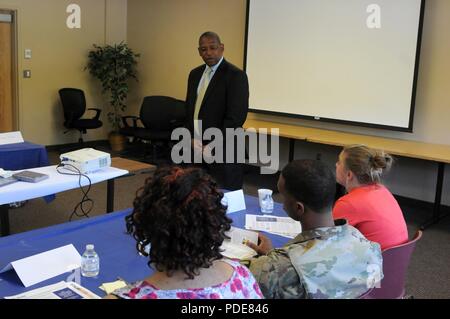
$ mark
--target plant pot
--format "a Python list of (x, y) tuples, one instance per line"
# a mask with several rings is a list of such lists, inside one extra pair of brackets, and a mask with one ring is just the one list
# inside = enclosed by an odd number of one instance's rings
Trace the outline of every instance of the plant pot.
[(126, 140), (125, 136), (119, 133), (115, 132), (111, 132), (108, 137), (111, 149), (113, 151), (119, 152), (124, 150), (126, 142)]

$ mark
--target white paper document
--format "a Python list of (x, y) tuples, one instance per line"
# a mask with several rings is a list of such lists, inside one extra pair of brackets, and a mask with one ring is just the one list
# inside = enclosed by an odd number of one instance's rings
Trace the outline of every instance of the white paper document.
[(300, 222), (296, 221), (289, 217), (282, 217), (270, 215), (256, 215), (246, 214), (245, 228), (254, 231), (263, 231), (290, 238), (293, 238), (298, 235), (301, 231), (301, 226)]
[(228, 206), (227, 210), (227, 214), (243, 210), (247, 209), (246, 208), (245, 200), (243, 190), (241, 189), (242, 190), (238, 190), (230, 192), (225, 193), (223, 198), (222, 200), (222, 204)]
[(222, 255), (228, 258), (235, 259), (243, 259), (250, 258), (256, 255), (256, 251), (244, 244), (247, 240), (257, 245), (258, 239), (258, 232), (250, 231), (234, 227), (231, 227), (230, 231), (226, 233), (230, 238), (229, 240), (225, 240), (220, 248), (223, 250)]
[(12, 262), (2, 269), (0, 273), (13, 269), (14, 269), (24, 286), (28, 287), (43, 281), (73, 270), (79, 268), (81, 264), (81, 257), (79, 253), (72, 244), (41, 253)]
[(235, 244), (242, 244), (246, 242), (247, 241), (253, 242), (255, 244), (259, 243), (258, 242), (258, 233), (254, 231), (250, 231), (243, 229), (235, 227), (231, 227), (231, 229), (226, 233), (229, 238), (230, 236), (230, 241)]
[(33, 290), (20, 294), (12, 296), (7, 296), (3, 298), (7, 299), (102, 299), (98, 296), (87, 289), (74, 282), (66, 282), (62, 281), (55, 284), (51, 285), (40, 288)]
[(17, 143), (22, 143), (25, 141), (24, 140), (20, 131), (16, 131), (14, 132), (0, 133), (0, 145), (12, 144)]
[(251, 248), (243, 244), (234, 244), (228, 241), (224, 241), (221, 247), (222, 251), (222, 255), (228, 258), (233, 259), (240, 259), (238, 260), (252, 258), (252, 257), (257, 255), (256, 251), (255, 251)]

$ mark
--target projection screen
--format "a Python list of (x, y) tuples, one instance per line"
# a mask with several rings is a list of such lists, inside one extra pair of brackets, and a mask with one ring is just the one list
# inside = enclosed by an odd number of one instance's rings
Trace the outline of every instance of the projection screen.
[(252, 0), (248, 0), (246, 44), (244, 64), (250, 82), (250, 109), (255, 112), (383, 128), (412, 132), (415, 92), (424, 6), (424, 0)]

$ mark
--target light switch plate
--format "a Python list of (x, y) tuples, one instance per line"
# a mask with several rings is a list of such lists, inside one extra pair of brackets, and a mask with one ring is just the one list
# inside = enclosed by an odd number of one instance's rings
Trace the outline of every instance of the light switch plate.
[(32, 50), (30, 49), (25, 49), (25, 59), (31, 59), (32, 57)]
[(23, 77), (26, 78), (31, 78), (31, 70), (24, 70), (23, 73)]

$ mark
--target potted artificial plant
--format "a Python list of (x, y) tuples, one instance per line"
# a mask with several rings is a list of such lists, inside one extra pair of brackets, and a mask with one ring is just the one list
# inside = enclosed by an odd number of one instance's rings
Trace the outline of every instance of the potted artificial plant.
[(125, 143), (125, 137), (119, 134), (121, 118), (126, 107), (126, 102), (129, 89), (128, 81), (131, 77), (137, 81), (136, 70), (137, 58), (140, 54), (136, 54), (124, 43), (102, 46), (94, 45), (94, 49), (90, 51), (88, 56), (89, 60), (86, 67), (95, 78), (99, 79), (102, 85), (102, 93), (109, 93), (109, 99), (110, 109), (107, 115), (112, 127), (112, 131), (109, 135), (109, 140), (113, 151), (122, 151)]

